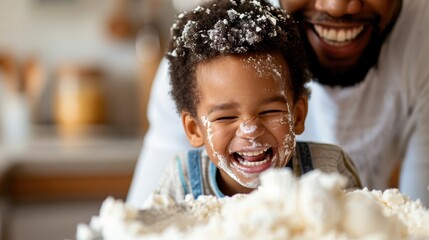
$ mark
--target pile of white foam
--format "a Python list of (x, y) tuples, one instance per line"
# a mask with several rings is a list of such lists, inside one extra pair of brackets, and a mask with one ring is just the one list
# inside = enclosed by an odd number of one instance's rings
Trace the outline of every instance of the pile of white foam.
[(182, 203), (177, 203), (165, 196), (154, 195), (146, 204), (146, 210), (141, 211), (127, 206), (121, 201), (110, 198), (103, 203), (99, 215), (92, 218), (90, 224), (78, 224), (77, 240), (101, 239), (105, 240), (168, 239), (357, 239), (373, 240), (416, 239), (429, 239), (429, 210), (418, 201), (413, 201), (395, 189), (380, 191), (357, 190), (347, 193), (341, 190), (345, 185), (345, 178), (337, 174), (325, 174), (317, 170), (311, 172), (298, 179), (287, 169), (268, 171), (262, 175), (260, 188), (247, 195), (237, 195), (231, 198), (217, 199), (211, 196), (203, 196), (197, 199), (189, 197)]

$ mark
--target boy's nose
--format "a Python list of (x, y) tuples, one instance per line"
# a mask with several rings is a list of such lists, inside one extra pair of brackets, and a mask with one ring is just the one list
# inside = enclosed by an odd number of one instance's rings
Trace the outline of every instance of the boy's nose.
[(258, 124), (258, 121), (254, 119), (255, 120), (248, 120), (241, 122), (236, 132), (236, 135), (241, 138), (252, 139), (254, 139), (264, 134), (265, 132), (264, 128)]
[(362, 10), (363, 6), (363, 0), (316, 0), (315, 2), (315, 6), (316, 10), (323, 12), (325, 12), (331, 16), (334, 17), (340, 17), (346, 15), (350, 15), (358, 13)]

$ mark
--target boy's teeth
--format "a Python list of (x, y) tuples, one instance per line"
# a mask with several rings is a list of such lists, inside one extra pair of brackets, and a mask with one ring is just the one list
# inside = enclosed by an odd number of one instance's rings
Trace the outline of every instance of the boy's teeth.
[(257, 156), (262, 154), (268, 150), (268, 148), (265, 149), (257, 151), (245, 152), (238, 152), (239, 155), (244, 156)]
[(350, 41), (354, 39), (363, 31), (364, 27), (363, 25), (353, 28), (345, 28), (341, 29), (337, 28), (326, 28), (320, 25), (314, 25), (316, 31), (320, 37), (331, 42), (343, 43), (346, 42)]
[(267, 157), (262, 161), (251, 162), (240, 160), (239, 159), (240, 164), (244, 165), (245, 166), (251, 167), (258, 166), (262, 165), (268, 162), (269, 160), (270, 162), (270, 158), (268, 157)]

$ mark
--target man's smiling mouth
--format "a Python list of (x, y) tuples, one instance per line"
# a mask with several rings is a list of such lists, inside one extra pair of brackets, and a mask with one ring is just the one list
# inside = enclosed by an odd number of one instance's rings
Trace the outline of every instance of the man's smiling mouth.
[(344, 45), (352, 41), (358, 37), (363, 31), (364, 29), (364, 25), (362, 25), (354, 27), (345, 28), (337, 27), (327, 27), (322, 25), (314, 24), (314, 30), (320, 38), (324, 40), (327, 43), (331, 45), (338, 46)]

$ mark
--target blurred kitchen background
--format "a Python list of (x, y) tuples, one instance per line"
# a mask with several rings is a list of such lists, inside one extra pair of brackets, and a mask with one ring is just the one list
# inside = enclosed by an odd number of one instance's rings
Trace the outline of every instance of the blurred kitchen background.
[(0, 240), (43, 240), (74, 239), (78, 222), (89, 222), (91, 216), (98, 213), (101, 202), (108, 196), (125, 199), (142, 143), (143, 137), (148, 126), (145, 114), (150, 87), (158, 64), (163, 55), (172, 20), (177, 12), (198, 4), (195, 0), (0, 0)]

